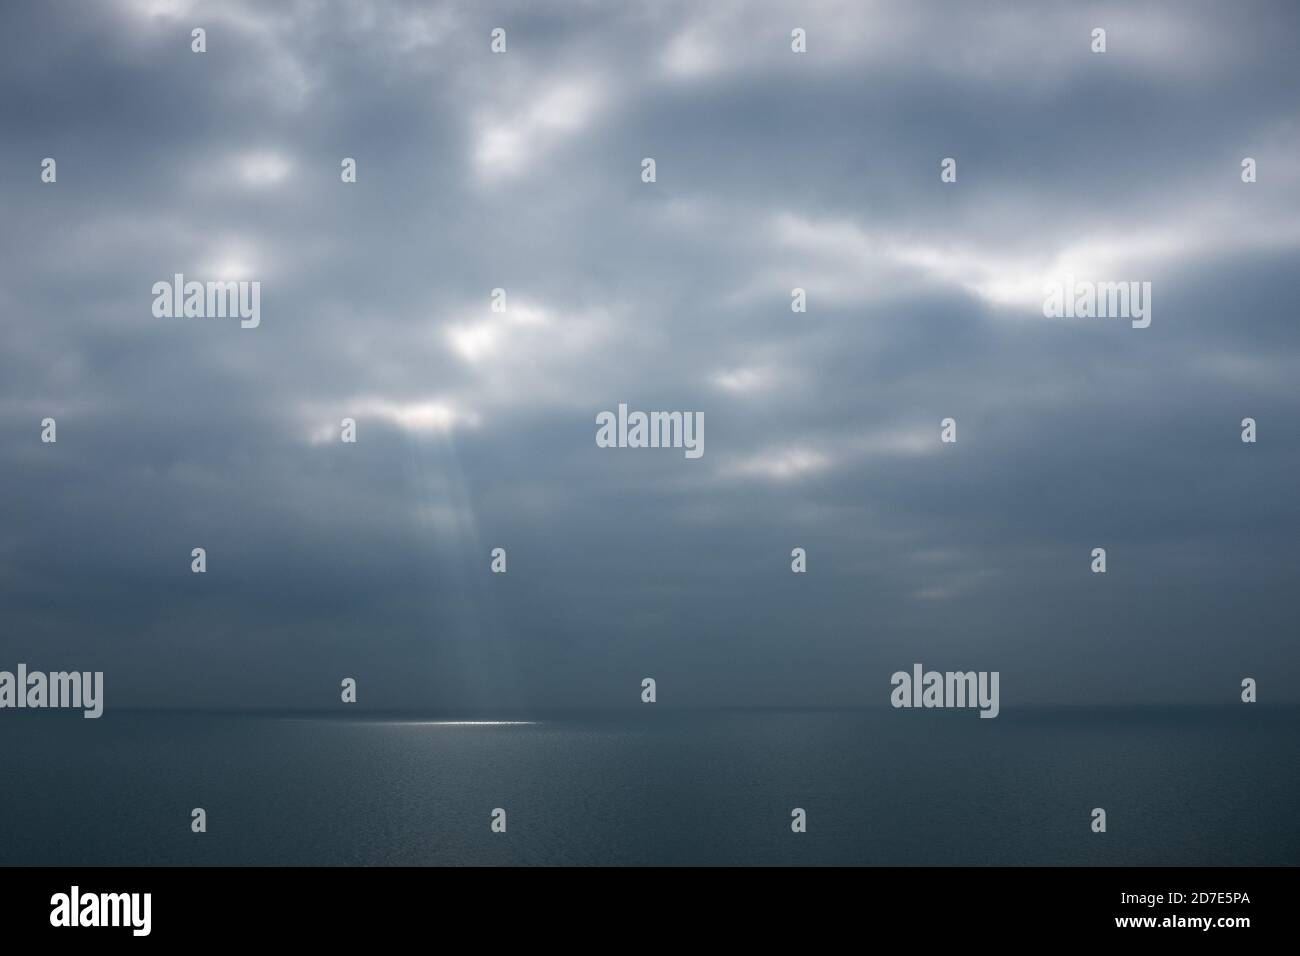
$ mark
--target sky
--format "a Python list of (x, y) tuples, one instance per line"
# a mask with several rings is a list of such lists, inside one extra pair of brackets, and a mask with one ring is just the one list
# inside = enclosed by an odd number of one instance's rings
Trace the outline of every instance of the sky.
[[(8, 5), (0, 38), (0, 669), (103, 670), (106, 708), (336, 709), (344, 676), (356, 679), (359, 708), (486, 712), (640, 707), (641, 679), (655, 678), (660, 708), (886, 706), (895, 670), (999, 670), (1003, 709), (1042, 704), (1235, 704), (1244, 676), (1258, 679), (1260, 702), (1300, 703), (1295, 609), (1300, 441), (1298, 7), (1288, 3), (283, 3), (118, 0)], [(260, 322), (154, 316), (152, 285), (174, 276), (261, 283)], [(1151, 323), (1043, 316), (1045, 285), (1065, 278), (1151, 282)], [(702, 413), (706, 451), (597, 447), (596, 415), (618, 407)], [(192, 548), (206, 549), (207, 572), (191, 573)], [(1242, 418), (1257, 420), (1257, 442), (1241, 441)], [(344, 417), (357, 421), (357, 442), (339, 440)], [(489, 570), (496, 547), (507, 550), (507, 573)], [(958, 441), (940, 441), (940, 421), (952, 417)], [(57, 442), (41, 442), (44, 418), (57, 420)], [(807, 551), (807, 573), (790, 570), (795, 547)], [(1107, 549), (1107, 573), (1091, 572), (1096, 547)], [(1256, 160), (1257, 182), (1242, 182), (1242, 158)], [(341, 181), (343, 158), (356, 159), (356, 183)], [(791, 311), (793, 288), (806, 290), (807, 312)]]

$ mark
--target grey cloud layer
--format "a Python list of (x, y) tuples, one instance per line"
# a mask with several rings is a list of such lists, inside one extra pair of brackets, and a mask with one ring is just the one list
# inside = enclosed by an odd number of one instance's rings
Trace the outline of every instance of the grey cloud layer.
[[(1296, 574), (1297, 337), (1298, 148), (1293, 6), (960, 4), (654, 5), (195, 4), (142, 2), (30, 5), (5, 12), (0, 151), (0, 466), (5, 477), (0, 542), (4, 660), (103, 670), (116, 705), (331, 706), (341, 675), (357, 676), (367, 705), (447, 708), (622, 705), (649, 673), (672, 704), (883, 704), (889, 672), (912, 663), (1002, 670), (1006, 702), (1230, 701), (1240, 675), (1267, 676), (1268, 693), (1298, 700), (1289, 593)], [(1155, 283), (1153, 326), (1042, 319), (1041, 281), (1072, 267)], [(263, 326), (153, 319), (148, 288), (176, 272), (261, 279)], [(596, 449), (594, 415), (623, 401), (637, 408), (702, 409), (708, 422), (705, 458)], [(347, 448), (330, 437), (344, 414), (358, 418), (361, 441)], [(1236, 172), (1242, 155), (1259, 159), (1260, 182), (1245, 187)], [(509, 548), (509, 575), (486, 574), (491, 547)], [(1087, 53), (1088, 30), (1107, 26), (1111, 53)], [(958, 418), (959, 445), (938, 446), (939, 419)], [(1093, 546), (1110, 549), (1110, 573), (1086, 574)], [(486, 52), (491, 27), (509, 29), (509, 54)], [(59, 444), (39, 445), (38, 421), (58, 417)], [(938, 183), (940, 157), (958, 157), (959, 183)], [(1244, 415), (1261, 422), (1258, 446), (1236, 439)], [(791, 575), (787, 554), (807, 547), (811, 574)], [(789, 54), (790, 27), (808, 29), (809, 54)], [(210, 573), (190, 575), (187, 554), (206, 546)], [(789, 313), (790, 287), (808, 289), (809, 314)], [(341, 157), (358, 158), (359, 183), (338, 182)], [(38, 182), (42, 157), (59, 160), (57, 185)], [(209, 53), (189, 53), (189, 30), (208, 29)], [(487, 293), (503, 286), (511, 312), (491, 314)], [(639, 182), (641, 157), (656, 157), (659, 182)]]

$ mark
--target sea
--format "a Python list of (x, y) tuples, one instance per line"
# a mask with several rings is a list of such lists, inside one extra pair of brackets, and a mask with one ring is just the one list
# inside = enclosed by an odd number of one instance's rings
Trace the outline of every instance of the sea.
[[(96, 721), (65, 713), (6, 711), (0, 721), (0, 865), (641, 866), (899, 866), (1296, 865), (1300, 859), (1300, 709), (1241, 704), (1230, 708), (1006, 708), (993, 720), (969, 710), (680, 711), (650, 706), (622, 714), (456, 717), (110, 712)], [(1106, 832), (1093, 832), (1094, 808), (1105, 810)], [(196, 807), (205, 810), (206, 832), (191, 829)], [(806, 833), (792, 829), (796, 809), (805, 811)], [(504, 810), (505, 833), (491, 827), (497, 809)]]

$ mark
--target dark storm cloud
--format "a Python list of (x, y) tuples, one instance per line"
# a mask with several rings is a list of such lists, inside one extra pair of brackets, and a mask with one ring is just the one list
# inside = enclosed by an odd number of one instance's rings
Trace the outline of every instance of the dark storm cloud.
[[(912, 663), (1002, 670), (1005, 707), (1021, 702), (1229, 701), (1247, 673), (1294, 701), (1297, 672), (1287, 599), (1296, 574), (1297, 338), (1296, 12), (1291, 6), (954, 4), (647, 5), (203, 4), (140, 1), (100, 5), (25, 5), (5, 13), (0, 190), (0, 463), (6, 478), (0, 544), (4, 660), (106, 671), (111, 705), (332, 706), (341, 675), (358, 677), (366, 706), (508, 709), (632, 704), (646, 674), (671, 704), (883, 704), (889, 672)], [(594, 415), (618, 404), (705, 412), (705, 457), (596, 448)], [(1154, 283), (1153, 324), (1042, 318), (1043, 284), (1067, 273)], [(262, 325), (152, 317), (150, 286), (173, 275), (262, 281)], [(509, 574), (486, 573), (494, 546), (509, 549)], [(939, 419), (958, 419), (958, 445), (938, 444)], [(359, 420), (359, 444), (337, 442), (341, 417)], [(1108, 575), (1088, 574), (1088, 552), (1108, 548)], [(510, 31), (506, 56), (487, 52), (492, 27)], [(1257, 446), (1237, 440), (1245, 415), (1261, 422)], [(808, 548), (810, 574), (789, 573), (793, 546)], [(39, 444), (39, 421), (58, 418), (58, 445)], [(1087, 51), (1092, 27), (1109, 29), (1107, 55)], [(808, 29), (808, 55), (789, 53), (791, 27)], [(958, 158), (959, 183), (938, 182), (943, 156)], [(208, 548), (209, 573), (188, 572), (193, 546)], [(359, 182), (339, 183), (341, 157), (358, 159)], [(42, 157), (58, 159), (58, 184), (39, 183)], [(792, 287), (808, 289), (809, 314), (790, 313)], [(208, 29), (208, 54), (189, 52), (192, 27)], [(1260, 182), (1241, 184), (1239, 162), (1257, 158)], [(658, 183), (639, 182), (643, 156), (658, 160)], [(508, 290), (506, 315), (488, 310), (492, 288)]]

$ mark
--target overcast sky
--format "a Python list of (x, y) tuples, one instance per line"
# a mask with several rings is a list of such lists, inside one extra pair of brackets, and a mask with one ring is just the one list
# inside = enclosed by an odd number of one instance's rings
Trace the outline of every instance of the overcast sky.
[[(1001, 671), (1002, 710), (1029, 703), (1235, 703), (1242, 676), (1257, 677), (1261, 701), (1300, 701), (1295, 608), (1300, 450), (1298, 7), (1289, 3), (210, 3), (127, 1), (6, 5), (0, 56), (0, 668), (104, 670), (106, 706), (337, 707), (341, 678), (356, 677), (362, 706), (450, 710), (638, 706), (641, 678), (657, 678), (659, 706), (886, 705), (891, 672), (912, 666)], [(1044, 283), (1067, 276), (1152, 282), (1152, 323), (1043, 317)], [(595, 415), (618, 406), (703, 412), (706, 452), (597, 448)], [(261, 323), (154, 317), (151, 286), (174, 276), (261, 282)], [(489, 573), (491, 548), (507, 548), (508, 573)], [(191, 548), (207, 549), (207, 574), (190, 573)], [(341, 418), (357, 419), (357, 444), (339, 441)], [(1089, 572), (1094, 547), (1107, 548), (1107, 574)], [(942, 158), (957, 159), (957, 183), (939, 182)], [(342, 157), (357, 159), (357, 183), (340, 182)], [(42, 418), (57, 419), (57, 444), (40, 442)], [(793, 547), (808, 551), (808, 573), (791, 573)], [(807, 289), (807, 314), (790, 311), (793, 287)], [(957, 443), (939, 442), (944, 417), (957, 419)], [(492, 28), (507, 30), (507, 53), (489, 51)], [(807, 30), (807, 54), (791, 53), (792, 28)], [(1240, 441), (1245, 416), (1258, 420), (1258, 443)], [(1091, 53), (1093, 27), (1107, 29), (1107, 53)], [(1241, 182), (1242, 158), (1257, 160), (1258, 183)], [(191, 53), (192, 28), (207, 30), (207, 53)], [(41, 183), (43, 158), (57, 160), (57, 183)], [(656, 159), (657, 182), (641, 182), (642, 158)]]

